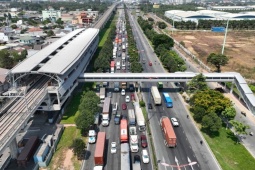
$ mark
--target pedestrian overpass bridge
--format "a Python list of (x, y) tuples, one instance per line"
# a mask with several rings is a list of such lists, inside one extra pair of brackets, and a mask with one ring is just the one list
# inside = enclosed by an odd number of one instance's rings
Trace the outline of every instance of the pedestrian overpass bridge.
[[(128, 82), (187, 82), (191, 81), (192, 78), (201, 73), (185, 72), (177, 72), (175, 73), (84, 73), (79, 76), (78, 81), (79, 82), (119, 82), (123, 81)], [(230, 82), (232, 83), (231, 92), (232, 93), (233, 85), (234, 83), (237, 88), (241, 95), (241, 96), (249, 109), (255, 116), (255, 97), (253, 93), (250, 89), (244, 78), (238, 73), (234, 72), (228, 72), (224, 73), (203, 73), (203, 74), (206, 78), (206, 82)]]

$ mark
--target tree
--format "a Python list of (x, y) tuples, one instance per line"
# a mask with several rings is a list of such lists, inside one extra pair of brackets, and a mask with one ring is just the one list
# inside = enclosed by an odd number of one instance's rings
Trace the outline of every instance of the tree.
[(213, 65), (217, 68), (217, 72), (221, 72), (221, 66), (226, 66), (224, 65), (228, 64), (229, 59), (225, 55), (212, 53), (207, 57), (207, 62)]
[(10, 28), (14, 29), (18, 28), (16, 24), (14, 24), (10, 26), (12, 27)]
[(86, 92), (85, 92), (82, 97), (81, 100), (79, 107), (79, 109), (78, 109), (80, 113), (82, 113), (86, 111), (87, 110), (89, 110), (94, 114), (100, 111), (100, 109), (98, 105), (100, 102), (100, 98), (94, 93), (96, 92), (90, 91)]
[(58, 25), (62, 25), (64, 22), (60, 19), (62, 18), (58, 18), (56, 21), (56, 22)]
[(166, 22), (157, 22), (158, 27), (161, 29), (164, 29), (168, 26), (164, 23)]
[(216, 113), (211, 112), (209, 113), (202, 118), (202, 128), (206, 130), (208, 133), (215, 132), (220, 131), (218, 130), (222, 127), (222, 123), (221, 120), (217, 115)]
[(172, 48), (174, 46), (174, 42), (173, 39), (164, 34), (156, 34), (155, 36), (154, 34), (153, 41), (152, 40), (153, 44), (155, 47), (156, 49), (160, 44), (164, 44), (167, 46), (164, 46), (168, 49)]
[(207, 79), (203, 76), (203, 74), (201, 73), (197, 75), (198, 76), (193, 77), (191, 81), (188, 84), (188, 89), (191, 90), (189, 91), (193, 93), (197, 91), (203, 91), (208, 89), (208, 87), (205, 80)]
[(87, 134), (88, 131), (90, 127), (94, 122), (95, 120), (95, 116), (94, 118), (95, 114), (92, 111), (88, 110), (83, 110), (81, 113), (80, 111), (78, 115), (75, 119), (75, 123), (77, 128), (80, 129), (81, 129), (81, 134), (83, 135)]
[[(244, 124), (240, 122), (235, 120), (231, 120), (230, 122), (232, 126), (233, 126), (235, 131), (238, 136), (242, 135), (243, 134), (247, 135), (245, 134), (247, 134), (246, 130), (250, 128), (248, 125), (244, 125)], [(238, 144), (238, 141), (237, 142)]]
[(76, 154), (78, 158), (81, 157), (81, 156), (84, 152), (86, 146), (85, 142), (81, 139), (79, 138), (75, 138), (77, 139), (74, 139), (71, 146), (70, 145), (70, 149), (71, 147), (74, 154), (75, 156)]
[(199, 106), (194, 106), (196, 107), (193, 107), (190, 109), (193, 114), (194, 114), (194, 118), (197, 122), (201, 122), (204, 116), (207, 114), (205, 109), (203, 107)]
[(153, 22), (155, 20), (153, 18), (149, 17), (148, 20), (149, 21)]
[(228, 128), (228, 121), (234, 119), (236, 115), (236, 111), (234, 107), (232, 106), (228, 106), (230, 107), (226, 107), (224, 111), (223, 110), (221, 114), (222, 116), (222, 117), (226, 119), (227, 123), (226, 124)]
[(134, 73), (141, 73), (143, 70), (143, 68), (141, 64), (137, 62), (132, 62), (131, 65), (131, 72)]
[(52, 30), (48, 30), (50, 31), (47, 31), (47, 36), (49, 37), (55, 35), (53, 31)]
[(0, 67), (2, 68), (11, 69), (13, 67), (14, 63), (14, 62), (13, 58), (10, 57), (10, 53), (6, 50), (1, 50), (0, 53)]

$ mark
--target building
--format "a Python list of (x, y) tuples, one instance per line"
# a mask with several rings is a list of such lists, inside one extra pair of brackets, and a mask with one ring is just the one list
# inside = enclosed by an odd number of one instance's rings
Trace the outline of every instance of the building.
[(189, 11), (176, 10), (165, 11), (165, 16), (175, 21), (190, 21), (198, 23), (199, 20), (255, 20), (255, 12), (248, 12), (232, 13), (220, 11), (210, 10)]
[(244, 11), (250, 10), (254, 10), (255, 8), (255, 6), (210, 6), (209, 8), (213, 10), (226, 11), (235, 10), (242, 11), (246, 10)]
[(49, 19), (53, 22), (54, 22), (58, 19), (61, 18), (61, 11), (52, 9), (48, 9), (50, 10), (44, 10), (42, 11), (42, 15), (43, 21), (47, 19)]
[(36, 41), (35, 37), (29, 36), (24, 36), (20, 37), (19, 43), (20, 41), (20, 43), (29, 45), (30, 44), (34, 44)]

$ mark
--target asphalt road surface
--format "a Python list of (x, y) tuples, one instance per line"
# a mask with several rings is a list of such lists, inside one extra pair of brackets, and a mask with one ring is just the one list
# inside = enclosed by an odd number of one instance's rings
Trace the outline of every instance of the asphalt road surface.
[[(158, 165), (159, 169), (177, 169), (176, 166), (179, 165), (183, 169), (213, 169), (211, 170), (219, 169), (218, 165), (211, 153), (206, 146), (200, 144), (201, 137), (196, 128), (193, 124), (192, 120), (187, 119), (188, 112), (181, 100), (180, 95), (176, 91), (175, 86), (171, 83), (164, 84), (164, 91), (168, 92), (172, 98), (174, 107), (170, 109), (165, 107), (163, 102), (162, 106), (154, 107), (152, 111), (148, 110), (149, 122), (152, 132), (154, 145), (156, 152), (156, 156), (159, 162), (174, 166), (164, 166), (161, 164)], [(144, 50), (139, 56), (147, 61), (143, 64), (144, 72), (165, 72), (158, 59), (153, 51), (149, 45), (144, 35), (138, 25), (135, 18), (129, 14), (130, 18), (133, 24), (132, 26), (133, 28), (135, 38), (136, 36), (138, 50)], [(164, 145), (163, 140), (163, 135), (159, 124), (159, 120), (161, 116), (176, 117), (180, 123), (180, 127), (174, 127), (177, 138), (177, 148), (168, 148)], [(153, 103), (150, 93), (148, 93), (151, 86), (157, 84), (151, 83), (142, 83), (143, 97), (146, 103)], [(153, 65), (149, 66), (147, 62), (152, 61)], [(195, 70), (193, 66), (188, 63), (191, 67), (191, 71)]]

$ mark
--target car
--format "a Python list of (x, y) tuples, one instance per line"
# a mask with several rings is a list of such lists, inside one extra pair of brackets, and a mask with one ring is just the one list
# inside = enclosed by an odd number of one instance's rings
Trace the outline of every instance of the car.
[(131, 100), (134, 101), (135, 99), (134, 93), (132, 93), (131, 96)]
[(142, 63), (145, 64), (146, 62), (146, 60), (144, 59), (142, 59)]
[(107, 97), (112, 98), (112, 92), (108, 92), (107, 95)]
[(150, 60), (149, 62), (149, 66), (152, 66), (152, 62)]
[(177, 119), (173, 117), (172, 116), (171, 121), (174, 127), (179, 126), (179, 123)]
[(127, 107), (126, 103), (123, 103), (122, 106), (122, 110), (126, 110), (127, 108)]
[(141, 135), (141, 145), (144, 149), (145, 148), (147, 147), (147, 140), (146, 135)]
[(149, 156), (147, 150), (145, 149), (143, 149), (141, 153), (143, 163), (147, 164), (147, 163), (151, 162), (149, 160)]
[(117, 152), (117, 143), (116, 142), (112, 142), (111, 145), (111, 153), (113, 154)]
[(118, 111), (115, 116), (114, 119), (114, 123), (116, 124), (120, 124), (121, 117), (121, 113), (122, 112)]
[(152, 104), (150, 103), (148, 103), (148, 109), (153, 109), (152, 106)]
[(121, 94), (123, 97), (126, 93), (125, 94), (125, 89), (123, 89), (121, 90)]
[(139, 155), (135, 155), (134, 158), (134, 163), (140, 163), (141, 161), (140, 156)]
[(125, 100), (127, 103), (130, 102), (130, 97), (127, 95), (125, 99)]

